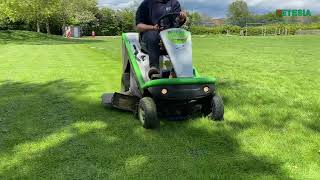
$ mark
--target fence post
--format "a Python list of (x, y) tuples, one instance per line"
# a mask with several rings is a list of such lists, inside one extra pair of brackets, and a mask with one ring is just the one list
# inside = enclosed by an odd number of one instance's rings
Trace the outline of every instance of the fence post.
[(266, 37), (268, 34), (268, 30), (266, 26)]
[(248, 26), (246, 24), (246, 36), (248, 36)]

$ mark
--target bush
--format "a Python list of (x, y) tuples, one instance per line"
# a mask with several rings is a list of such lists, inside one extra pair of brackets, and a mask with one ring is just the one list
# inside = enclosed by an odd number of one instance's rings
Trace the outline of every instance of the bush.
[(228, 30), (229, 32), (229, 34), (239, 34), (241, 30), (241, 27), (237, 26), (230, 25), (227, 25), (223, 26), (208, 27), (202, 26), (193, 26), (191, 27), (191, 31), (192, 33), (197, 35), (204, 34), (227, 34)]
[(313, 24), (307, 24), (309, 25), (303, 24), (269, 24), (269, 25), (244, 28), (242, 28), (238, 26), (228, 25), (211, 27), (201, 26), (192, 26), (190, 29), (191, 33), (197, 35), (206, 34), (210, 34), (214, 35), (219, 34), (227, 34), (228, 31), (230, 33), (228, 34), (236, 35), (240, 35), (241, 30), (245, 33), (246, 29), (248, 30), (247, 35), (252, 36), (262, 35), (265, 31), (267, 35), (273, 34), (282, 35), (280, 34), (285, 34), (286, 32), (290, 35), (292, 35), (296, 34), (296, 31), (301, 29), (302, 30), (311, 30), (320, 29), (320, 23), (315, 23)]

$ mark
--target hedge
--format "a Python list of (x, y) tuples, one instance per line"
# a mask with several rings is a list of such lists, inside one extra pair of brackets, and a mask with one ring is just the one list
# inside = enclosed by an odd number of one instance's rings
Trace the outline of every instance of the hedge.
[(245, 35), (247, 29), (247, 35), (252, 36), (265, 34), (268, 35), (280, 35), (285, 34), (292, 35), (296, 34), (296, 31), (301, 30), (311, 30), (320, 29), (320, 23), (315, 23), (313, 24), (306, 24), (308, 25), (300, 24), (272, 24), (263, 26), (249, 27), (248, 28), (244, 27), (242, 28), (238, 26), (228, 25), (211, 27), (199, 26), (194, 26), (190, 28), (190, 30), (193, 34), (197, 35), (210, 34), (225, 34), (236, 35), (240, 35), (240, 34), (242, 30), (243, 35)]

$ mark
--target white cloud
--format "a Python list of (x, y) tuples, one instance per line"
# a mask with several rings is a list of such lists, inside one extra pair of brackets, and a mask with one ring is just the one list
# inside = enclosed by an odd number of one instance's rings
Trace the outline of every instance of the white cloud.
[[(274, 11), (277, 9), (310, 9), (314, 13), (320, 14), (320, 0), (245, 0), (248, 4), (251, 11), (256, 12), (269, 12)], [(202, 12), (212, 16), (218, 17), (222, 17), (226, 14), (228, 6), (233, 0), (222, 0), (224, 1), (218, 0), (179, 0), (183, 7), (190, 10), (194, 10)], [(140, 2), (143, 0), (99, 0), (100, 6), (105, 6), (110, 7), (116, 9), (128, 7), (133, 6), (135, 1)]]
[(134, 3), (134, 1), (120, 0), (99, 0), (99, 4), (100, 6), (109, 7), (116, 9), (126, 8), (132, 6)]

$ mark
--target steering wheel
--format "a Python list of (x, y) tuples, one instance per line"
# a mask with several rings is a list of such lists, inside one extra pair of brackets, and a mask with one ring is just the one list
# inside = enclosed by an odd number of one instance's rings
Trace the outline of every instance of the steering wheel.
[(161, 30), (164, 30), (172, 28), (180, 28), (182, 25), (180, 21), (179, 23), (179, 18), (178, 18), (180, 15), (180, 13), (169, 13), (159, 18), (157, 25), (158, 24)]

